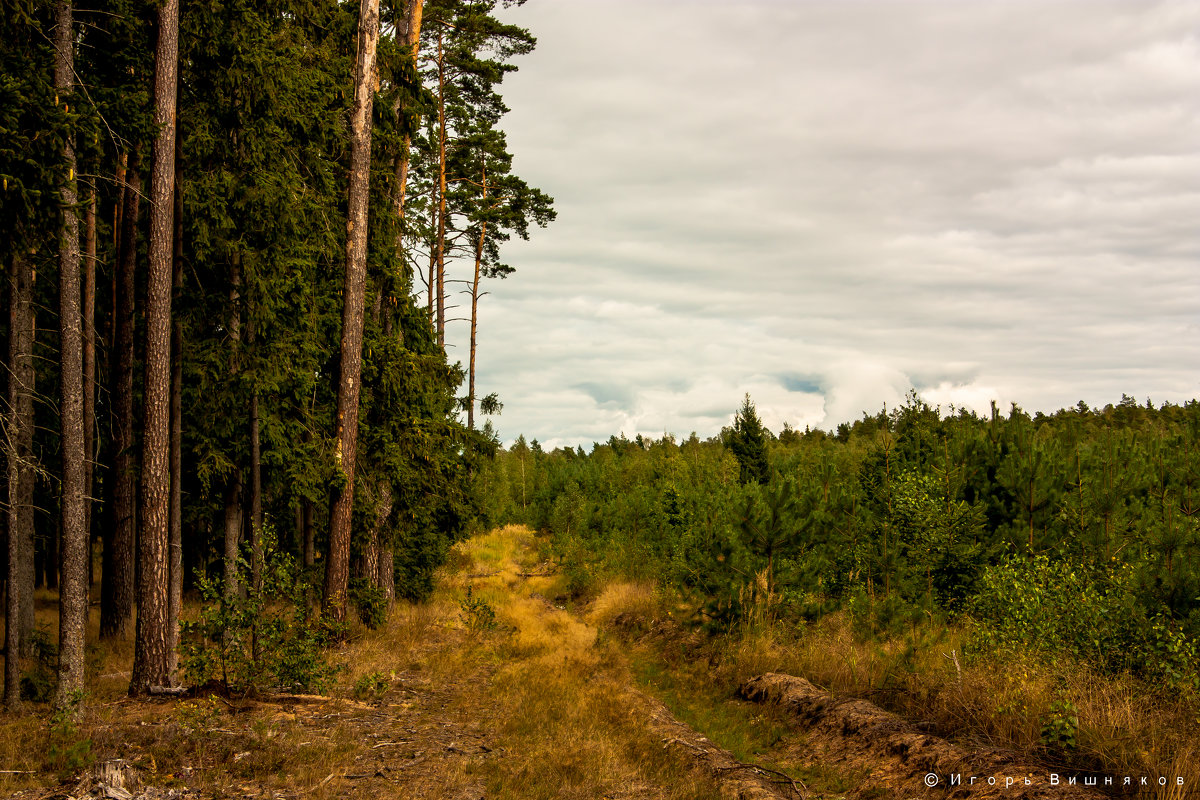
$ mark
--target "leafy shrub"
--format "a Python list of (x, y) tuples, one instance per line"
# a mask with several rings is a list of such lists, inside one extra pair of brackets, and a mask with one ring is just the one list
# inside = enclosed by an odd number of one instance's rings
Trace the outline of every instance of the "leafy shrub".
[(472, 586), (468, 585), (465, 598), (459, 603), (464, 623), (470, 631), (483, 631), (492, 630), (497, 626), (495, 608), (485, 600), (474, 595)]
[(20, 676), (19, 689), (21, 699), (41, 703), (51, 702), (57, 686), (57, 648), (51, 640), (46, 630), (38, 628), (31, 632), (29, 644), (34, 660), (34, 666)]
[(1131, 568), (1125, 567), (1097, 573), (1040, 555), (1031, 558), (1012, 557), (984, 573), (980, 592), (973, 602), (972, 613), (980, 623), (970, 651), (995, 653), (1036, 651), (1051, 658), (1064, 655), (1085, 661), (1111, 673), (1128, 670), (1170, 691), (1200, 691), (1200, 652), (1194, 639), (1185, 634), (1182, 625), (1160, 615), (1148, 618), (1134, 593)]
[(1077, 734), (1079, 725), (1078, 712), (1074, 705), (1063, 699), (1058, 699), (1052, 703), (1043, 724), (1041, 738), (1041, 743), (1049, 749), (1060, 751), (1074, 750), (1077, 745)]
[(348, 599), (356, 608), (361, 620), (369, 629), (376, 630), (386, 622), (387, 612), (387, 601), (383, 590), (370, 581), (362, 578), (357, 578), (349, 581)]
[(82, 738), (77, 723), (81, 705), (86, 695), (82, 689), (76, 689), (67, 699), (65, 704), (55, 710), (49, 720), (47, 757), (52, 768), (64, 772), (76, 771), (91, 764), (92, 742), (90, 738)]
[(390, 684), (389, 679), (381, 673), (376, 671), (361, 676), (356, 682), (353, 688), (353, 696), (359, 701), (378, 700), (386, 691)]
[[(307, 585), (297, 579), (298, 572), (293, 559), (285, 555), (273, 555), (264, 567), (262, 591), (250, 588), (245, 597), (225, 598), (218, 582), (202, 578), (199, 584), (204, 606), (198, 620), (181, 622), (181, 664), (189, 680), (197, 685), (216, 681), (232, 692), (249, 693), (272, 688), (296, 691), (324, 689), (339, 669), (329, 663), (324, 649), (340, 632), (335, 624), (311, 612)], [(249, 586), (244, 573), (240, 578), (242, 586)], [(247, 572), (243, 562), (239, 573)]]

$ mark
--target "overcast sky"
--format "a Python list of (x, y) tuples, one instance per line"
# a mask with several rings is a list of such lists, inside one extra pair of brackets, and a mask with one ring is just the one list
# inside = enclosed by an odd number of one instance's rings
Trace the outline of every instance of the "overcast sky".
[[(1046, 412), (1084, 400), (1093, 405), (1118, 402), (1123, 392), (1156, 403), (1200, 397), (1200, 2), (805, 0), (792, 1), (532, 0), (504, 15), (534, 32), (540, 44), (504, 83), (505, 123), (518, 174), (556, 198), (558, 221), (503, 251), (516, 274), (490, 283), (481, 303), (478, 392), (497, 392), (506, 406), (494, 423), (506, 443), (522, 433), (549, 447), (603, 441), (612, 433), (714, 436), (749, 392), (768, 427), (826, 427), (898, 404), (913, 386), (929, 401), (986, 411), (991, 400)], [(456, 322), (450, 354), (466, 360), (466, 324)]]

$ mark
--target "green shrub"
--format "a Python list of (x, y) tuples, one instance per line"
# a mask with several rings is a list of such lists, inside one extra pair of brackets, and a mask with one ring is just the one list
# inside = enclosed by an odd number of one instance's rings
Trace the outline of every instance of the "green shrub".
[(57, 649), (45, 629), (37, 628), (31, 632), (29, 644), (34, 660), (34, 666), (20, 675), (19, 690), (21, 699), (41, 703), (51, 702), (57, 686)]
[(1051, 659), (1060, 656), (1071, 657), (1113, 674), (1127, 670), (1168, 691), (1200, 691), (1199, 653), (1196, 641), (1185, 633), (1182, 624), (1160, 615), (1149, 617), (1134, 593), (1131, 568), (1121, 567), (1104, 572), (1092, 572), (1080, 566), (1039, 556), (1012, 557), (984, 572), (981, 589), (972, 606), (972, 615), (981, 623), (971, 643), (970, 653), (1038, 652)]
[(361, 676), (356, 682), (353, 688), (353, 696), (359, 701), (377, 700), (384, 694), (389, 687), (390, 683), (389, 679), (381, 673), (376, 671)]
[(63, 772), (73, 772), (90, 765), (92, 758), (92, 742), (90, 738), (82, 738), (77, 723), (81, 705), (86, 695), (84, 691), (80, 689), (71, 693), (65, 704), (54, 711), (48, 722), (48, 739), (47, 756), (51, 768)]
[(486, 601), (474, 595), (472, 586), (468, 585), (465, 597), (460, 603), (463, 621), (469, 630), (478, 632), (496, 629), (497, 626), (495, 608)]
[(360, 619), (369, 629), (376, 630), (386, 622), (387, 614), (387, 599), (382, 589), (367, 579), (357, 578), (349, 581), (348, 600), (356, 607)]
[[(181, 623), (181, 664), (189, 681), (195, 684), (219, 683), (234, 693), (250, 693), (270, 689), (297, 691), (324, 690), (339, 669), (329, 663), (324, 647), (339, 636), (340, 628), (311, 611), (307, 585), (297, 579), (298, 573), (293, 558), (275, 554), (264, 567), (261, 592), (250, 588), (245, 597), (225, 598), (219, 583), (202, 577), (200, 586), (204, 607), (198, 619)], [(245, 587), (249, 583), (244, 574), (239, 581)]]
[(1078, 712), (1074, 705), (1063, 699), (1058, 699), (1052, 703), (1043, 724), (1041, 738), (1041, 743), (1049, 749), (1059, 751), (1067, 751), (1074, 750), (1077, 745), (1077, 734), (1079, 725)]

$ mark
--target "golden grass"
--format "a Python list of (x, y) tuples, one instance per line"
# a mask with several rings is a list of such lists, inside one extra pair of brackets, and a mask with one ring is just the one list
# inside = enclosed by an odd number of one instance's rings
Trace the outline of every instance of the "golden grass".
[(650, 624), (662, 615), (662, 609), (653, 584), (643, 581), (638, 582), (615, 582), (605, 586), (587, 610), (586, 617), (589, 623), (598, 627), (642, 627)]
[[(1030, 656), (1013, 655), (1002, 661), (965, 662), (961, 648), (969, 632), (956, 627), (925, 632), (925, 638), (898, 637), (881, 643), (863, 641), (854, 634), (848, 617), (841, 611), (801, 630), (761, 625), (715, 644), (716, 673), (732, 687), (757, 674), (776, 671), (802, 676), (838, 695), (866, 697), (910, 719), (933, 723), (943, 735), (962, 740), (966, 746), (979, 744), (1021, 751), (1029, 758), (1071, 764), (1071, 768), (1121, 776), (1168, 777), (1167, 788), (1154, 787), (1154, 797), (1179, 797), (1174, 778), (1183, 776), (1186, 788), (1200, 786), (1200, 709), (1186, 700), (1150, 694), (1128, 676), (1104, 676), (1075, 663), (1046, 664)], [(1044, 747), (1043, 731), (1055, 701), (1071, 702), (1077, 713), (1076, 747), (1069, 752), (1051, 752)]]

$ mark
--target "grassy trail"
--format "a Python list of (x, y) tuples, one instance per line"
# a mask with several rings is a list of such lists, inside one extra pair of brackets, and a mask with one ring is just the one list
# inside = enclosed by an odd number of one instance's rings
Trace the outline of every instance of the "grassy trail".
[[(0, 721), (0, 797), (45, 800), (64, 797), (99, 798), (116, 779), (136, 798), (390, 798), (456, 800), (537, 800), (544, 798), (683, 800), (794, 797), (803, 785), (811, 796), (843, 796), (855, 780), (792, 772), (796, 784), (766, 752), (782, 739), (780, 725), (765, 720), (762, 710), (691, 683), (688, 671), (672, 673), (647, 636), (638, 645), (626, 633), (650, 625), (659, 609), (649, 588), (628, 584), (613, 585), (587, 606), (567, 610), (561, 577), (539, 558), (539, 540), (527, 529), (509, 526), (457, 545), (429, 603), (418, 605), (399, 604), (380, 631), (359, 630), (336, 657), (345, 667), (329, 695), (283, 695), (241, 699), (208, 695), (185, 700), (132, 701), (123, 694), (129, 674), (120, 672), (126, 652), (95, 651), (94, 678), (80, 718), (70, 729), (51, 729), (46, 708)], [(779, 772), (759, 772), (732, 758), (724, 746)], [(717, 744), (679, 720), (680, 716), (707, 728)]]

